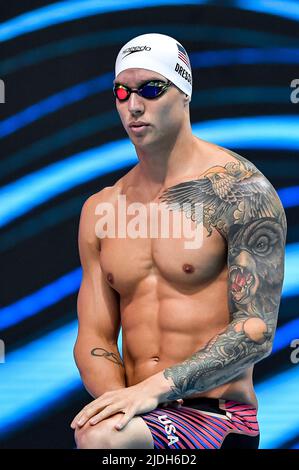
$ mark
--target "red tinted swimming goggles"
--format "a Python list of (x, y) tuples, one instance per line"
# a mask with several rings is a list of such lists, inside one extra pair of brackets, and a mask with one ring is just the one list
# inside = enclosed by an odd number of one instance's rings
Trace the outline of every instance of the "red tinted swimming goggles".
[(121, 84), (115, 84), (113, 88), (113, 92), (116, 98), (120, 101), (125, 101), (129, 99), (131, 93), (136, 93), (140, 96), (147, 99), (154, 99), (162, 95), (173, 83), (169, 81), (166, 82), (162, 81), (148, 81), (140, 86), (139, 88), (133, 89)]

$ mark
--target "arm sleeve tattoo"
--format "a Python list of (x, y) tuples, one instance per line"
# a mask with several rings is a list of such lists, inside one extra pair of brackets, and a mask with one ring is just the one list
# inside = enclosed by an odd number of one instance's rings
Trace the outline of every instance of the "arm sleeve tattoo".
[(196, 222), (204, 224), (209, 237), (214, 229), (218, 230), (227, 241), (228, 259), (228, 301), (231, 319), (226, 329), (210, 340), (208, 344), (183, 362), (163, 370), (165, 378), (171, 378), (174, 383), (166, 399), (175, 399), (211, 389), (228, 382), (237, 376), (247, 368), (270, 354), (276, 326), (284, 273), (284, 252), (286, 232), (286, 222), (284, 210), (272, 185), (252, 164), (239, 155), (225, 149), (236, 160), (223, 166), (212, 167), (197, 180), (184, 182), (169, 188), (160, 197), (170, 207), (184, 207), (183, 203), (195, 204), (200, 203), (204, 206), (198, 221), (195, 210), (189, 214)]

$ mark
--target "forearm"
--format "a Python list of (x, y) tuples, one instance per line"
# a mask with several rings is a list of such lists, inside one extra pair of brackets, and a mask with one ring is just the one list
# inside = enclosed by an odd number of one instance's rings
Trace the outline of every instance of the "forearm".
[(126, 387), (125, 373), (125, 369), (116, 343), (111, 344), (103, 339), (97, 339), (96, 343), (94, 342), (88, 346), (83, 340), (77, 342), (74, 351), (74, 357), (86, 390), (95, 398), (100, 397), (104, 392)]
[(165, 378), (173, 382), (175, 386), (171, 386), (166, 398), (171, 399), (184, 398), (197, 392), (204, 392), (230, 381), (250, 366), (268, 355), (271, 349), (271, 337), (264, 322), (258, 318), (253, 318), (250, 320), (244, 320), (230, 324), (224, 332), (216, 336), (203, 348), (181, 363), (168, 368), (164, 369), (163, 374)]

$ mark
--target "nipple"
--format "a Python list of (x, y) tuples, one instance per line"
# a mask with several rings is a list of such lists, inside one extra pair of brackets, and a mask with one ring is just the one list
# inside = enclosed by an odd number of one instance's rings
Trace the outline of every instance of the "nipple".
[(109, 283), (113, 284), (114, 281), (112, 273), (108, 273), (107, 275), (107, 279)]
[(194, 267), (192, 265), (188, 264), (184, 264), (183, 267), (183, 271), (189, 274), (189, 273), (193, 273), (194, 271)]

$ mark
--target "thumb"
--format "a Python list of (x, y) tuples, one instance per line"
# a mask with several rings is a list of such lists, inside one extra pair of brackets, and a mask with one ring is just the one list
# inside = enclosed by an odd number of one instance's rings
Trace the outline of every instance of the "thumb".
[(182, 406), (183, 402), (183, 401), (182, 399), (178, 399), (174, 402), (174, 406), (177, 408), (180, 408)]

